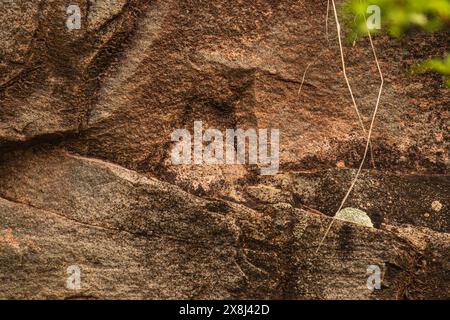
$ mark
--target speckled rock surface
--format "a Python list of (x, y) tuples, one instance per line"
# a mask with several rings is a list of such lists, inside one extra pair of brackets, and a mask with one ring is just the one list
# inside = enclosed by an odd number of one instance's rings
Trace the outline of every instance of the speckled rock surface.
[[(407, 232), (401, 227), (384, 226), (380, 229), (372, 229), (337, 220), (320, 253), (314, 253), (320, 237), (330, 219), (323, 215), (295, 208), (288, 204), (266, 206), (257, 210), (220, 200), (205, 200), (189, 194), (174, 186), (106, 162), (79, 157), (57, 150), (15, 152), (4, 160), (0, 174), (0, 277), (0, 292), (3, 298), (181, 298), (199, 299), (204, 298), (343, 299), (419, 298), (442, 297), (442, 292), (448, 292), (448, 281), (443, 281), (448, 267), (449, 235), (409, 226)], [(375, 264), (383, 269), (384, 290), (374, 293), (366, 288), (366, 267)], [(82, 287), (75, 291), (66, 288), (66, 268), (76, 264), (82, 272)], [(434, 287), (424, 286), (420, 279), (436, 282)]]
[[(449, 298), (450, 194), (448, 144), (449, 92), (434, 73), (408, 77), (408, 68), (420, 60), (449, 51), (448, 31), (432, 35), (414, 33), (400, 40), (378, 35), (374, 39), (385, 78), (385, 86), (372, 140), (375, 169), (367, 163), (345, 207), (360, 208), (372, 219), (374, 229), (336, 220), (317, 256), (314, 252), (347, 190), (362, 157), (365, 139), (357, 120), (341, 73), (334, 22), (330, 20), (329, 43), (325, 33), (326, 0), (291, 1), (155, 0), (80, 1), (81, 29), (70, 30), (66, 27), (68, 0), (0, 0), (0, 212), (0, 298), (181, 298), (366, 299)], [(173, 165), (170, 160), (171, 134), (176, 128), (192, 130), (194, 121), (202, 121), (205, 128), (275, 128), (280, 130), (280, 171), (274, 176), (260, 176), (258, 165)], [(380, 82), (367, 39), (345, 44), (348, 73), (366, 126), (369, 122)], [(370, 291), (366, 286), (368, 265), (379, 265), (383, 278), (381, 290)], [(79, 265), (82, 274), (80, 290), (66, 288), (68, 266)], [(301, 91), (302, 76), (309, 65)]]

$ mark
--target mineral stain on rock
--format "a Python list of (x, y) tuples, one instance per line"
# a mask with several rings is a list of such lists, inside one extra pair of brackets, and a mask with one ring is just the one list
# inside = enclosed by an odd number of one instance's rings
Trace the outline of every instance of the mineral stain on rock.
[(367, 214), (367, 213), (361, 210), (354, 208), (344, 208), (337, 213), (335, 217), (337, 219), (346, 221), (360, 225), (373, 228), (374, 227), (372, 222), (370, 218)]

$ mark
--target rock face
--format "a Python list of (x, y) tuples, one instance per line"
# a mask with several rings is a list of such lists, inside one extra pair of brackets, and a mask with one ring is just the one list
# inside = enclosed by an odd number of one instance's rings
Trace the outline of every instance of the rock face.
[[(384, 226), (380, 229), (367, 228), (353, 223), (337, 222), (323, 248), (317, 255), (315, 250), (329, 218), (281, 202), (255, 210), (223, 200), (205, 200), (189, 194), (174, 186), (105, 162), (71, 155), (58, 151), (38, 151), (16, 152), (5, 158), (1, 173), (0, 203), (1, 213), (1, 290), (3, 298), (258, 298), (289, 299), (312, 298), (366, 298), (439, 297), (449, 289), (445, 279), (448, 268), (450, 240), (449, 235), (425, 229)], [(377, 265), (384, 270), (383, 281), (384, 289), (374, 294), (366, 288), (366, 268), (370, 265)], [(82, 273), (82, 288), (75, 293), (65, 287), (66, 268), (77, 265)], [(435, 283), (433, 287), (421, 285), (421, 279)]]
[[(416, 34), (397, 41), (380, 35), (374, 38), (386, 82), (372, 143), (375, 168), (367, 164), (346, 205), (366, 211), (375, 228), (333, 219), (361, 160), (365, 139), (343, 80), (332, 20), (327, 40), (325, 29), (326, 1), (131, 0), (80, 2), (80, 29), (67, 29), (67, 7), (77, 1), (14, 0), (0, 2), (0, 44), (0, 298), (102, 299), (107, 298), (156, 299), (415, 299), (450, 298), (450, 226), (448, 160), (448, 120), (449, 91), (441, 87), (439, 78), (431, 74), (408, 77), (408, 67), (421, 59), (448, 51), (448, 32), (433, 36)], [(280, 173), (261, 177), (257, 165), (173, 165), (171, 133), (178, 128), (192, 130), (195, 121), (202, 121), (204, 128), (228, 129), (275, 128), (280, 130)], [(361, 39), (345, 47), (349, 75), (367, 127), (380, 83), (367, 41)], [(381, 271), (381, 288), (368, 290), (368, 279), (374, 267)], [(81, 274), (80, 288), (67, 286), (74, 265)], [(330, 231), (318, 252), (317, 247), (332, 220)]]

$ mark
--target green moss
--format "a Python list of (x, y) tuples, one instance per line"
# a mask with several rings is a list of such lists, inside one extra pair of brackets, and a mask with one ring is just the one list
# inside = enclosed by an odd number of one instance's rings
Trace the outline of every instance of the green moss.
[[(345, 21), (351, 32), (349, 36), (352, 40), (358, 37), (367, 35), (367, 29), (366, 18), (371, 15), (366, 10), (371, 5), (375, 5), (380, 8), (381, 18), (381, 30), (373, 29), (371, 33), (383, 32), (395, 37), (400, 37), (409, 32), (417, 29), (424, 30), (428, 32), (436, 32), (448, 29), (450, 20), (450, 0), (348, 0), (342, 5), (345, 12)], [(417, 73), (428, 72), (428, 71), (440, 73), (443, 77), (443, 82), (446, 87), (450, 88), (450, 54), (447, 57), (431, 59), (414, 66), (412, 72)]]

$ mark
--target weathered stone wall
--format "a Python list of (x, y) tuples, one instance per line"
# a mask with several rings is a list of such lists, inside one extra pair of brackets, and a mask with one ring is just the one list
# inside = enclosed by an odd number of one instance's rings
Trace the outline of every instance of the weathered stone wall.
[[(365, 140), (342, 75), (334, 22), (330, 17), (328, 38), (325, 32), (326, 1), (259, 0), (251, 1), (195, 0), (155, 0), (79, 1), (82, 28), (73, 31), (66, 27), (68, 0), (16, 0), (0, 2), (0, 217), (0, 298), (243, 298), (308, 299), (349, 298), (360, 299), (449, 298), (450, 227), (448, 161), (448, 111), (450, 92), (442, 87), (440, 78), (432, 74), (408, 76), (408, 67), (422, 59), (448, 52), (448, 31), (437, 35), (413, 34), (401, 40), (377, 35), (374, 40), (386, 81), (372, 141), (375, 169), (368, 162), (347, 204), (367, 211), (376, 228), (369, 228), (337, 220), (318, 254), (314, 252), (349, 185), (364, 151)], [(195, 121), (202, 121), (205, 128), (276, 128), (280, 130), (280, 174), (262, 177), (256, 165), (172, 165), (170, 157), (172, 131), (184, 128), (192, 130)], [(345, 43), (349, 77), (367, 127), (378, 94), (379, 77), (367, 39)], [(366, 288), (367, 265), (381, 265), (383, 272), (383, 289), (372, 292)], [(73, 291), (66, 288), (66, 268), (77, 264), (82, 272), (82, 289)]]

